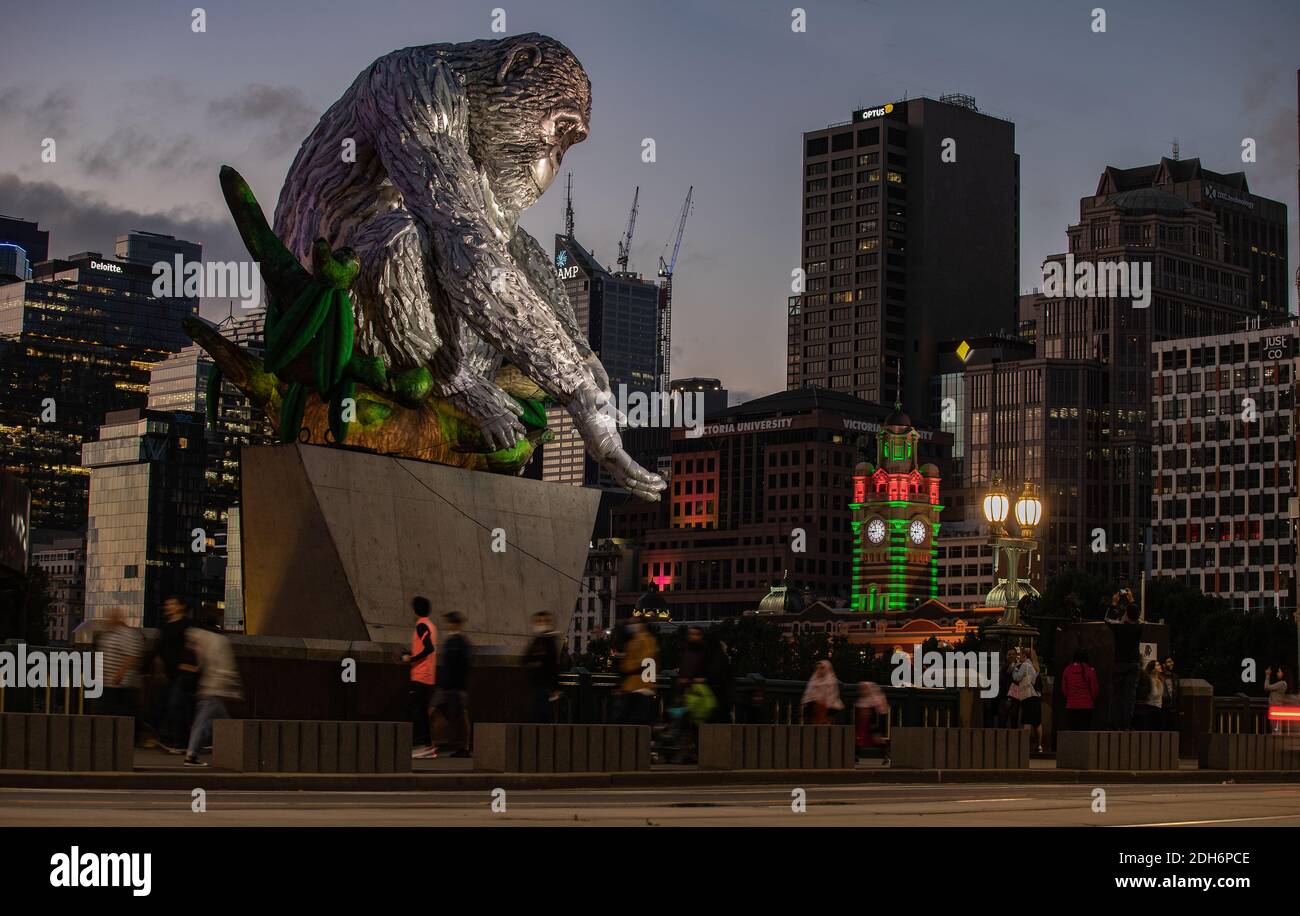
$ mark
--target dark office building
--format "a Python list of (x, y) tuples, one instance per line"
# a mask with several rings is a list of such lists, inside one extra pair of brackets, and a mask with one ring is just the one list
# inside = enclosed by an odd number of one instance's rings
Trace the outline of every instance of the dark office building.
[(1287, 209), (1284, 203), (1250, 193), (1245, 172), (1222, 174), (1203, 168), (1199, 159), (1179, 160), (1162, 158), (1158, 164), (1128, 169), (1108, 167), (1099, 180), (1096, 197), (1107, 197), (1126, 191), (1155, 187), (1214, 213), (1222, 233), (1221, 259), (1228, 264), (1247, 271), (1249, 285), (1245, 304), (1252, 313), (1269, 320), (1287, 317), (1290, 285), (1293, 279), (1288, 266), (1288, 226)]
[(87, 473), (81, 462), (82, 444), (90, 440), (108, 412), (146, 405), (150, 367), (189, 343), (180, 321), (197, 310), (198, 300), (153, 298), (151, 269), (89, 252), (36, 265), (31, 279), (0, 285), (0, 467), (19, 476), (32, 491), (32, 526), (75, 531), (85, 525), (87, 508)]
[(1163, 189), (1145, 187), (1081, 199), (1079, 221), (1068, 229), (1069, 251), (1048, 258), (1076, 277), (1082, 265), (1118, 265), (1129, 271), (1150, 266), (1149, 302), (1144, 307), (1121, 295), (1040, 295), (1021, 311), (1034, 330), (1035, 359), (971, 366), (965, 373), (964, 461), (969, 495), (979, 496), (997, 476), (1010, 488), (1029, 478), (1040, 485), (1045, 510), (1041, 533), (1045, 574), (1076, 565), (1113, 580), (1135, 583), (1144, 570), (1152, 503), (1152, 346), (1173, 337), (1221, 335), (1240, 327), (1251, 313), (1247, 270), (1226, 262), (1224, 235), (1214, 213)]
[(82, 464), (90, 471), (86, 556), (85, 619), (103, 618), (111, 607), (123, 608), (132, 626), (159, 626), (162, 601), (169, 595), (187, 596), (191, 601), (213, 600), (216, 586), (204, 572), (206, 552), (194, 550), (194, 529), (203, 528), (204, 476), (206, 449), (202, 421), (191, 414), (175, 414), (135, 409), (107, 414), (95, 440), (85, 443)]
[(900, 396), (897, 383), (901, 361), (902, 403), (913, 406), (913, 418), (928, 423), (929, 387), (941, 339), (1015, 329), (1018, 288), (1019, 167), (1013, 123), (979, 112), (970, 96), (951, 96), (894, 102), (854, 112), (851, 121), (804, 134), (802, 261), (806, 284), (802, 297), (791, 301), (788, 388), (819, 385), (890, 407)]
[[(822, 597), (848, 599), (852, 566), (851, 479), (854, 467), (864, 456), (876, 454), (875, 437), (890, 410), (848, 395), (811, 386), (758, 398), (709, 416), (701, 438), (688, 438), (683, 430), (673, 429), (670, 488), (661, 511), (668, 527), (645, 528), (656, 517), (654, 507), (630, 506), (615, 512), (615, 536), (631, 538), (639, 548), (639, 591), (657, 585), (675, 620), (714, 620), (752, 610), (788, 570), (791, 584)], [(950, 437), (922, 429), (918, 448), (923, 462), (947, 465)], [(620, 608), (634, 603), (640, 592), (619, 599)], [(802, 529), (803, 551), (795, 550), (796, 529)]]
[(0, 215), (0, 282), (30, 279), (32, 266), (48, 258), (48, 231), (39, 230), (37, 223)]
[[(659, 286), (630, 273), (612, 273), (594, 259), (586, 249), (571, 237), (556, 235), (554, 265), (557, 278), (564, 284), (580, 329), (585, 331), (594, 352), (600, 357), (616, 398), (624, 396), (619, 386), (626, 386), (626, 392), (654, 392), (658, 374), (657, 337), (659, 309)], [(611, 486), (613, 481), (586, 454), (585, 446), (563, 407), (548, 410), (549, 424), (556, 437), (542, 448), (542, 479), (577, 484)]]
[(173, 263), (177, 254), (181, 255), (184, 263), (198, 262), (202, 260), (202, 246), (196, 243), (178, 239), (173, 236), (137, 230), (133, 230), (116, 239), (115, 251), (118, 260), (149, 266), (159, 262)]

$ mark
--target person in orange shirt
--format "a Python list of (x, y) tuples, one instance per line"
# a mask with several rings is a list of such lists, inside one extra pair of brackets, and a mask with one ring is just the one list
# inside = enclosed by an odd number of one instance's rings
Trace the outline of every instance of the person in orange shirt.
[(424, 596), (416, 596), (412, 601), (412, 608), (416, 618), (415, 628), (412, 635), (410, 652), (403, 654), (402, 661), (410, 663), (410, 679), (408, 697), (410, 714), (413, 726), (413, 743), (412, 758), (428, 759), (437, 756), (432, 740), (429, 711), (430, 702), (435, 684), (437, 632), (436, 626), (429, 620), (430, 602)]

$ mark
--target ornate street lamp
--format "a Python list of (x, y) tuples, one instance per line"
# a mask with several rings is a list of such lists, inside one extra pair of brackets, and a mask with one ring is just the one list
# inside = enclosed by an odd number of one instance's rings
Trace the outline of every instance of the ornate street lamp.
[[(994, 576), (1001, 567), (1005, 572), (988, 594), (986, 600), (988, 606), (1005, 608), (997, 626), (1008, 634), (1037, 635), (1035, 631), (1021, 623), (1018, 604), (1025, 597), (1039, 597), (1039, 593), (1030, 583), (1032, 556), (1039, 544), (1033, 535), (1041, 522), (1044, 508), (1035, 485), (1026, 480), (1012, 510), (1009, 498), (1000, 481), (996, 479), (983, 498), (983, 510), (991, 530)], [(1005, 524), (1011, 509), (1021, 532), (1019, 537), (1009, 536)], [(1022, 557), (1025, 561), (1025, 575), (1019, 575)], [(999, 556), (1004, 558), (1000, 565)]]

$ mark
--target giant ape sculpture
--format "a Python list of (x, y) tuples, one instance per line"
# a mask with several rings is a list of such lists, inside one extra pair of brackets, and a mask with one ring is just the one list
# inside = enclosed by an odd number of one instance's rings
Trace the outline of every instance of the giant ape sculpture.
[[(369, 382), (376, 405), (387, 398), (408, 407), (427, 397), (440, 400), (478, 425), (484, 451), (507, 450), (523, 441), (522, 406), (493, 382), (504, 358), (567, 409), (593, 457), (633, 494), (658, 500), (664, 481), (635, 463), (621, 445), (607, 374), (579, 328), (566, 294), (540, 244), (518, 225), (520, 214), (550, 186), (569, 147), (585, 138), (590, 118), (590, 83), (581, 65), (566, 47), (545, 35), (529, 34), (506, 39), (420, 46), (399, 50), (376, 60), (326, 112), (302, 145), (281, 191), (274, 222), (275, 233), (301, 265), (311, 264), (317, 280), (340, 292), (321, 295), (322, 309), (346, 322), (345, 305), (354, 301), (356, 358), (349, 360), (353, 338), (335, 333), (328, 347), (341, 348), (337, 373), (319, 370), (318, 401), (338, 400), (337, 377)], [(222, 183), (246, 241), (267, 274), (268, 249), (276, 246), (249, 191), (241, 203), (233, 170), (225, 171)], [(298, 391), (273, 399), (296, 424), (304, 409)], [(293, 275), (271, 317), (284, 314), (306, 281)], [(307, 340), (311, 315), (295, 306), (292, 332)], [(380, 372), (359, 372), (368, 359)]]

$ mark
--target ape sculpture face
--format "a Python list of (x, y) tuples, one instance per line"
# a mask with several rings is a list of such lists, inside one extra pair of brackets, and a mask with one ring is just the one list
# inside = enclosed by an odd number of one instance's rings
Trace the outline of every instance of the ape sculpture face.
[(487, 176), (498, 205), (516, 214), (534, 203), (556, 178), (567, 150), (587, 137), (591, 110), (590, 82), (580, 63), (567, 48), (555, 40), (534, 33), (504, 40), (476, 42), (456, 46), (450, 62), (464, 80), (470, 108), (470, 150)]

